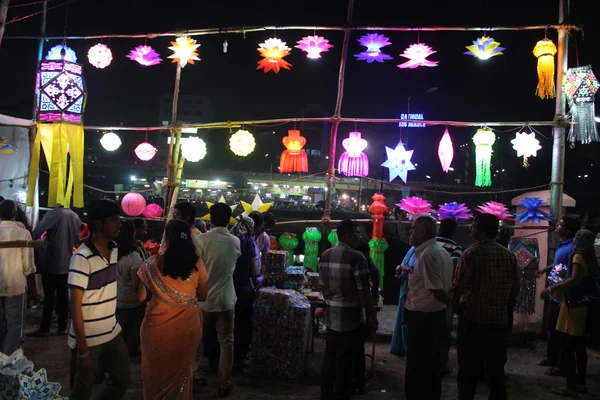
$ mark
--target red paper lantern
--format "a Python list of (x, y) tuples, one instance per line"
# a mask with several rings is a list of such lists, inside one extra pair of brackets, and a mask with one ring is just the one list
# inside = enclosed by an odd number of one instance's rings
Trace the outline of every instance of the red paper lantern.
[(139, 216), (144, 210), (146, 206), (146, 202), (144, 198), (141, 194), (137, 193), (129, 193), (124, 196), (121, 202), (121, 206), (124, 212), (129, 216)]
[(302, 148), (306, 143), (306, 139), (300, 135), (300, 130), (288, 130), (288, 136), (283, 138), (282, 142), (287, 149), (283, 151), (280, 161), (280, 173), (304, 172), (308, 172), (308, 161), (306, 152)]
[(150, 161), (156, 155), (157, 151), (157, 149), (151, 144), (147, 142), (143, 142), (136, 147), (134, 151), (136, 155), (140, 160), (145, 161)]
[(374, 201), (369, 208), (372, 213), (373, 225), (372, 237), (378, 239), (383, 239), (383, 226), (384, 214), (388, 209), (384, 202), (385, 198), (385, 195), (376, 193), (372, 198)]
[(157, 204), (152, 203), (154, 204), (148, 204), (145, 208), (143, 212), (143, 215), (147, 218), (157, 218), (163, 215), (163, 208)]

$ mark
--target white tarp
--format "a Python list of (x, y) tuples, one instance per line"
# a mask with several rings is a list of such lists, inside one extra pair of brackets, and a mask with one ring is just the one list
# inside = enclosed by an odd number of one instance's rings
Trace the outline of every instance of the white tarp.
[(36, 123), (32, 120), (28, 120), (9, 116), (0, 114), (0, 125), (10, 126), (25, 127), (30, 127), (34, 125)]
[[(4, 126), (0, 125), (0, 136), (4, 138), (6, 144), (13, 149), (13, 153), (9, 154), (0, 154), (0, 195), (7, 199), (23, 202), (23, 198), (27, 189), (27, 178), (30, 159), (30, 154), (29, 127), (15, 126)], [(0, 118), (5, 118), (1, 114)]]

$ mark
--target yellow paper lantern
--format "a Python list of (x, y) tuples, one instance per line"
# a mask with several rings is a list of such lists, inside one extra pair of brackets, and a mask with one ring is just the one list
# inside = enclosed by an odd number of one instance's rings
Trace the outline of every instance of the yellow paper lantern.
[(542, 99), (551, 99), (556, 97), (555, 88), (555, 81), (554, 77), (555, 69), (554, 55), (557, 53), (557, 49), (554, 43), (549, 38), (545, 38), (542, 40), (538, 41), (533, 50), (533, 54), (538, 58), (537, 70), (538, 74), (538, 84), (536, 92), (536, 95)]
[(256, 143), (253, 135), (249, 131), (243, 130), (239, 130), (231, 136), (229, 142), (231, 151), (236, 155), (244, 157), (248, 155), (254, 151)]
[(182, 140), (181, 147), (181, 151), (184, 158), (188, 161), (193, 162), (197, 162), (203, 159), (207, 155), (207, 150), (205, 142), (201, 139), (197, 137), (190, 137)]

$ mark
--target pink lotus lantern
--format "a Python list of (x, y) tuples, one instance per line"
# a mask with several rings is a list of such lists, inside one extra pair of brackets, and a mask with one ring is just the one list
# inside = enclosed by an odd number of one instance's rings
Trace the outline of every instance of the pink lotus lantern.
[(136, 155), (140, 160), (145, 161), (150, 161), (156, 155), (157, 151), (157, 149), (151, 144), (147, 142), (142, 142), (144, 143), (139, 144), (134, 151)]
[(367, 176), (369, 173), (369, 163), (367, 155), (363, 151), (367, 146), (367, 141), (361, 138), (361, 132), (350, 132), (349, 137), (343, 140), (342, 145), (346, 150), (340, 157), (338, 165), (338, 170), (346, 176)]
[(163, 208), (157, 204), (152, 203), (154, 204), (148, 204), (145, 208), (142, 213), (146, 218), (158, 218), (162, 216), (163, 212)]
[(414, 196), (412, 197), (408, 197), (404, 199), (399, 203), (396, 204), (399, 208), (407, 212), (409, 220), (413, 220), (421, 216), (430, 216), (430, 214), (436, 212), (432, 209), (432, 205), (428, 201), (418, 197)]
[(438, 155), (444, 172), (448, 173), (450, 167), (453, 159), (454, 152), (453, 145), (448, 129), (446, 129), (441, 140), (439, 144), (438, 151)]
[(317, 59), (321, 58), (321, 52), (327, 52), (334, 46), (330, 44), (329, 45), (329, 41), (323, 37), (315, 35), (316, 36), (311, 36), (303, 37), (302, 40), (298, 41), (295, 47), (307, 53), (307, 58), (312, 59)]
[(436, 67), (439, 62), (427, 60), (427, 57), (437, 52), (437, 51), (432, 50), (432, 48), (424, 44), (419, 43), (410, 45), (400, 56), (408, 59), (409, 60), (397, 66), (402, 69), (407, 68), (414, 69), (420, 66), (431, 67)]
[(479, 205), (478, 211), (483, 214), (491, 214), (495, 216), (500, 220), (513, 221), (512, 215), (504, 204), (492, 201)]
[(127, 57), (132, 60), (135, 61), (144, 66), (153, 66), (159, 64), (162, 60), (157, 52), (150, 46), (145, 45), (141, 45), (132, 50)]
[(127, 193), (123, 198), (121, 202), (121, 207), (125, 213), (129, 216), (139, 216), (144, 210), (146, 206), (146, 202), (144, 198), (141, 194), (137, 193)]

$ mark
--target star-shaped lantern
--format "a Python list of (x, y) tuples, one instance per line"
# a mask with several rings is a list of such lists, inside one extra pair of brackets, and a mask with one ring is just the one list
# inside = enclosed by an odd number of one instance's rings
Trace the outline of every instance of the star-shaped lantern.
[(391, 60), (392, 57), (382, 52), (380, 48), (390, 45), (391, 43), (388, 38), (379, 34), (375, 33), (373, 34), (367, 34), (358, 39), (359, 43), (367, 48), (366, 51), (356, 54), (357, 60), (365, 60), (369, 63), (376, 61), (381, 63), (385, 60)]
[(500, 47), (500, 43), (495, 41), (493, 38), (484, 36), (473, 41), (473, 45), (465, 46), (469, 51), (465, 52), (464, 54), (473, 56), (482, 60), (486, 60), (494, 56), (503, 54), (502, 52), (506, 48)]
[(304, 37), (299, 41), (295, 47), (307, 53), (307, 58), (312, 59), (317, 59), (321, 58), (321, 52), (327, 52), (334, 46), (330, 44), (329, 45), (329, 41), (323, 37), (315, 35), (316, 36), (310, 36)]
[(178, 37), (175, 42), (171, 42), (172, 46), (168, 48), (174, 52), (171, 56), (167, 57), (173, 60), (173, 64), (178, 62), (181, 68), (185, 67), (188, 63), (192, 64), (196, 61), (200, 61), (199, 54), (197, 50), (201, 44), (196, 44), (196, 40), (192, 39), (188, 37)]
[(416, 169), (411, 160), (414, 150), (406, 151), (403, 144), (399, 142), (394, 150), (386, 146), (387, 160), (380, 165), (389, 168), (389, 181), (391, 182), (395, 177), (400, 177), (405, 184), (407, 181), (407, 174), (408, 172)]
[(153, 66), (158, 64), (162, 62), (159, 54), (150, 46), (145, 45), (141, 45), (132, 50), (127, 57), (132, 60), (135, 61), (144, 66)]
[(59, 383), (52, 382), (48, 382), (46, 368), (42, 368), (31, 377), (23, 374), (19, 374), (19, 380), (21, 388), (22, 398), (27, 399), (62, 399), (59, 395), (62, 387)]
[(265, 74), (266, 73), (272, 70), (273, 72), (278, 73), (282, 67), (283, 68), (289, 70), (291, 65), (290, 63), (284, 60), (284, 57), (290, 54), (290, 48), (286, 46), (286, 43), (276, 38), (271, 38), (260, 44), (258, 50), (263, 59), (259, 61), (256, 69), (264, 69)]
[[(209, 213), (200, 218), (206, 221), (211, 221), (210, 216), (210, 208), (215, 204), (206, 200), (206, 204), (209, 210)], [(238, 205), (234, 204), (229, 206), (231, 209), (232, 215)], [(218, 202), (226, 204), (225, 198), (222, 194)], [(232, 216), (231, 215), (229, 223), (234, 224), (238, 221)]]
[(510, 141), (513, 145), (513, 149), (517, 151), (517, 157), (523, 157), (523, 163), (524, 167), (529, 167), (528, 157), (537, 157), (537, 151), (541, 149), (540, 141), (535, 138), (535, 134), (533, 132), (529, 133), (523, 132), (516, 132), (516, 138)]
[(272, 202), (268, 203), (263, 203), (259, 195), (257, 193), (251, 205), (247, 202), (241, 201), (241, 204), (244, 209), (243, 216), (248, 216), (248, 214), (254, 211), (257, 211), (261, 213), (268, 211), (273, 204)]
[(432, 50), (432, 48), (424, 44), (418, 43), (409, 46), (400, 56), (408, 59), (408, 61), (397, 66), (400, 68), (409, 68), (414, 69), (420, 66), (431, 67), (436, 67), (439, 62), (427, 60), (427, 57), (437, 52), (437, 51)]

